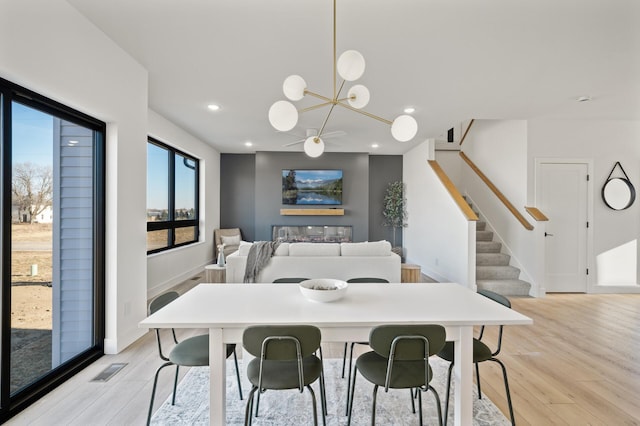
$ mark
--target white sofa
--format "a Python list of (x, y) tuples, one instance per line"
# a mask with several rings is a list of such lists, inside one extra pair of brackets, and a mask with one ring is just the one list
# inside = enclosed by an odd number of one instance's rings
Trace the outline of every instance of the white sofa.
[[(331, 278), (344, 280), (361, 277), (373, 277), (386, 279), (390, 282), (400, 282), (401, 274), (401, 258), (391, 251), (391, 244), (387, 241), (351, 243), (281, 243), (273, 256), (257, 277), (256, 282), (270, 283), (279, 278), (295, 277), (310, 278)], [(243, 242), (237, 251), (227, 257), (226, 283), (243, 283), (248, 253), (252, 243)]]

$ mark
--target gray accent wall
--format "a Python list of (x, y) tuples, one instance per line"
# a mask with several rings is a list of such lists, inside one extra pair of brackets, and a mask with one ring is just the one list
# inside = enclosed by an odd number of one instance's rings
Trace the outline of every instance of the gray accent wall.
[[(403, 157), (392, 155), (373, 155), (369, 157), (369, 168), (372, 172), (369, 175), (369, 240), (374, 241), (383, 240), (387, 240), (393, 243), (393, 234), (391, 228), (383, 226), (384, 217), (382, 213), (384, 198), (388, 184), (395, 181), (401, 181), (403, 176)], [(402, 229), (396, 229), (396, 246), (402, 246)]]
[(220, 158), (220, 228), (240, 228), (244, 241), (255, 241), (255, 169), (255, 154), (222, 154)]
[[(271, 225), (336, 225), (353, 227), (353, 241), (360, 241), (390, 239), (390, 231), (382, 226), (377, 213), (381, 218), (382, 200), (388, 182), (402, 179), (402, 156), (370, 156), (366, 153), (324, 153), (321, 157), (311, 158), (302, 153), (260, 152), (254, 154), (221, 154), (221, 201), (220, 205), (221, 228), (239, 227), (242, 231), (243, 237), (247, 241), (271, 240)], [(334, 207), (345, 209), (345, 216), (282, 216), (279, 211), (283, 208), (327, 208), (323, 206), (297, 206), (283, 205), (281, 199), (281, 174), (283, 169), (343, 169), (343, 205)], [(389, 232), (389, 237), (385, 237), (385, 232)], [(373, 193), (375, 200), (370, 199)], [(373, 219), (377, 223), (370, 223)]]
[[(260, 152), (256, 155), (256, 236), (258, 240), (272, 240), (271, 225), (349, 225), (353, 227), (353, 241), (365, 241), (368, 237), (368, 187), (369, 165), (368, 154), (356, 153), (324, 153), (321, 157), (312, 158), (303, 153), (292, 153)], [(343, 204), (339, 206), (294, 206), (282, 204), (282, 169), (343, 169)], [(342, 208), (346, 211), (344, 216), (281, 216), (280, 209), (285, 208), (328, 208), (330, 207)]]

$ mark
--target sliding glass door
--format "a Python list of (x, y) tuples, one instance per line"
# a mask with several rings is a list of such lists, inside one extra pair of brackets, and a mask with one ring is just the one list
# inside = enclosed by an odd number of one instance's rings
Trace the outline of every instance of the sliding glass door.
[(102, 354), (104, 334), (104, 274), (103, 270), (104, 208), (104, 124), (22, 88), (0, 79), (2, 94), (2, 304), (0, 394), (1, 420), (7, 418), (45, 393), (84, 365)]

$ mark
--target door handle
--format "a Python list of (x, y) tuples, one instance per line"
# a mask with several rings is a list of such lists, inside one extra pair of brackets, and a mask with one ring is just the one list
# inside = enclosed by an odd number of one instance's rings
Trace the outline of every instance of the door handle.
[(551, 234), (546, 232), (544, 234), (545, 237), (549, 236), (553, 236), (555, 234)]

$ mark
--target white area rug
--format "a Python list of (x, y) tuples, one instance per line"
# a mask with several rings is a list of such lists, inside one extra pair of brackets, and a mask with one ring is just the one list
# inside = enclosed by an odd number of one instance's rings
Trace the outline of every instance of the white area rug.
[[(176, 405), (172, 407), (170, 396), (152, 417), (152, 425), (207, 425), (209, 417), (209, 367), (193, 367), (178, 385)], [(287, 391), (268, 391), (261, 396), (259, 418), (254, 418), (253, 425), (286, 426), (313, 425), (311, 395), (306, 389), (302, 395), (297, 390)], [(409, 390), (391, 390), (386, 394), (382, 388), (378, 390), (376, 416), (376, 425), (418, 425), (418, 414), (412, 414)], [(346, 425), (348, 419), (345, 415), (346, 379), (341, 378), (342, 359), (325, 359), (324, 363), (328, 408), (327, 425)], [(227, 425), (243, 425), (246, 400), (250, 390), (250, 385), (240, 363), (244, 400), (239, 400), (234, 366), (232, 361), (227, 362)], [(356, 389), (352, 419), (352, 425), (371, 425), (372, 385), (359, 375), (356, 381)], [(474, 384), (473, 410), (474, 414), (474, 425), (509, 425), (510, 423), (491, 401), (485, 396), (481, 399), (477, 399), (477, 389)], [(444, 411), (444, 398), (446, 394), (446, 379), (448, 364), (434, 356), (430, 361), (434, 372), (432, 386), (438, 391)], [(424, 425), (437, 425), (437, 410), (432, 392), (422, 393)], [(317, 400), (319, 425), (321, 425), (319, 386), (316, 382), (313, 386)], [(448, 425), (453, 423), (453, 388), (452, 390)], [(173, 369), (167, 369), (164, 374), (172, 374)]]

